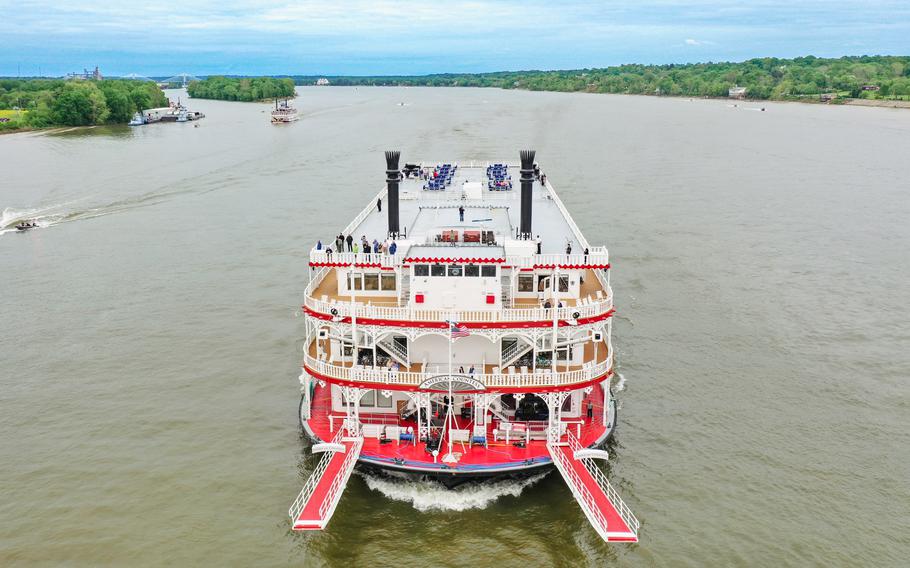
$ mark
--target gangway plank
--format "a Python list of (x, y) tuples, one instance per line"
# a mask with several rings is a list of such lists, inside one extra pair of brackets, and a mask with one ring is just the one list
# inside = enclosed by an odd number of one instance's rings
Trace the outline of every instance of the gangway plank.
[(638, 542), (639, 522), (621, 499), (598, 466), (589, 458), (575, 459), (574, 453), (583, 448), (572, 433), (568, 432), (568, 444), (548, 444), (548, 448), (555, 464), (594, 529), (607, 542)]
[(345, 428), (341, 428), (333, 441), (329, 445), (337, 444), (343, 446), (344, 451), (325, 451), (313, 472), (289, 510), (289, 514), (293, 522), (293, 530), (321, 530), (326, 527), (333, 514), (360, 454), (363, 444), (363, 436), (350, 437), (344, 436)]

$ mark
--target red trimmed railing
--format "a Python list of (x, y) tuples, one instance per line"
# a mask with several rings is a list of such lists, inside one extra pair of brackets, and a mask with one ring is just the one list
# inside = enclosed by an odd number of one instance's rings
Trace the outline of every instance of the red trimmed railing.
[[(541, 370), (531, 373), (476, 373), (470, 376), (480, 382), (488, 389), (507, 390), (538, 389), (542, 390), (575, 387), (603, 379), (611, 372), (612, 362), (612, 352), (604, 361), (597, 363), (587, 363), (579, 370), (552, 372), (548, 370)], [(371, 388), (387, 387), (393, 390), (413, 390), (429, 379), (446, 373), (438, 371), (418, 372), (368, 368), (360, 366), (347, 367), (319, 360), (307, 354), (304, 359), (304, 367), (311, 375), (325, 380), (347, 384), (356, 384)]]

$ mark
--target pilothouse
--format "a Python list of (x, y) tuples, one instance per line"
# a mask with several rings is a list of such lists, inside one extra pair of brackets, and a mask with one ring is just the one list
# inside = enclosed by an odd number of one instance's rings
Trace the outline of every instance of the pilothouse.
[(338, 236), (321, 240), (309, 254), (310, 277), (303, 304), (306, 320), (300, 420), (321, 459), (289, 511), (295, 530), (325, 529), (354, 467), (392, 474), (434, 478), (447, 485), (505, 477), (526, 476), (555, 466), (597, 533), (607, 541), (636, 542), (640, 524), (615, 491), (598, 463), (608, 457), (602, 446), (613, 435), (617, 422), (617, 406), (610, 388), (614, 357), (611, 339), (613, 304), (607, 247), (590, 245), (537, 165), (534, 151), (521, 151), (519, 163), (399, 163), (399, 152), (386, 152), (386, 186)]

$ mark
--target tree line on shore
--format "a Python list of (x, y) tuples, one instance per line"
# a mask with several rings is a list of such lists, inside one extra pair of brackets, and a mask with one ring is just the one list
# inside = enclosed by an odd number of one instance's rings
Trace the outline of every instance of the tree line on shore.
[[(859, 56), (836, 58), (821, 58), (807, 56), (792, 59), (758, 58), (736, 63), (730, 62), (654, 65), (631, 64), (602, 68), (556, 71), (526, 71), (467, 74), (439, 74), (420, 76), (327, 76), (332, 85), (351, 86), (448, 86), (493, 87), (512, 89), (701, 97), (726, 97), (733, 86), (746, 87), (746, 98), (783, 100), (813, 97), (826, 93), (836, 93), (841, 97), (866, 98), (910, 98), (910, 56)], [(320, 76), (293, 76), (298, 85), (312, 85)]]
[(217, 76), (212, 76), (200, 81), (193, 81), (186, 87), (190, 97), (196, 98), (251, 102), (276, 98), (294, 97), (294, 80), (287, 78), (259, 77), (244, 78)]
[(17, 109), (22, 112), (9, 113), (9, 122), (0, 122), (0, 130), (12, 130), (20, 128), (39, 128), (55, 126), (82, 126), (106, 124), (126, 124), (138, 110), (168, 106), (167, 98), (154, 82), (123, 80), (105, 80), (101, 81), (48, 79), (0, 79), (0, 109)]

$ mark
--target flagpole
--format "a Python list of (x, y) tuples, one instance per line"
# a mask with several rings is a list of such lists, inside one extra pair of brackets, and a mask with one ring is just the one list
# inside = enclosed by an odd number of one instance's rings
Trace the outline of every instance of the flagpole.
[(449, 320), (449, 326), (448, 367), (448, 402), (446, 426), (446, 430), (448, 446), (448, 452), (451, 456), (452, 450), (452, 444), (450, 419), (452, 418), (453, 395), (452, 394), (452, 379), (453, 365), (452, 361), (453, 333), (453, 320)]

